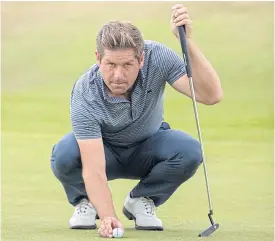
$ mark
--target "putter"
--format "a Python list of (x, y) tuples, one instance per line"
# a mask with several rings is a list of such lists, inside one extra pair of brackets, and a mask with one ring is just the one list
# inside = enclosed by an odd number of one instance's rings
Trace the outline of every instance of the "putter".
[(196, 122), (197, 130), (199, 138), (201, 149), (203, 161), (204, 173), (205, 179), (208, 198), (209, 209), (209, 213), (208, 216), (211, 223), (211, 226), (202, 232), (197, 236), (201, 237), (205, 237), (209, 236), (215, 231), (219, 228), (219, 224), (214, 222), (213, 217), (212, 219), (213, 211), (210, 195), (210, 191), (208, 182), (208, 178), (206, 165), (204, 152), (201, 133), (198, 114), (195, 95), (192, 77), (192, 72), (191, 65), (189, 57), (188, 48), (186, 39), (185, 28), (184, 26), (181, 26), (177, 29), (179, 30), (179, 34), (182, 51), (185, 62), (186, 70), (189, 81), (192, 98), (193, 106)]

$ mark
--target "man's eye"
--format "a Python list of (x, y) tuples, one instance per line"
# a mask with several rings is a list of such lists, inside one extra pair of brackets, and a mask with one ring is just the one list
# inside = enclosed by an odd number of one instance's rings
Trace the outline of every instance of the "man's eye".
[(108, 63), (108, 65), (113, 66), (114, 66), (114, 63)]

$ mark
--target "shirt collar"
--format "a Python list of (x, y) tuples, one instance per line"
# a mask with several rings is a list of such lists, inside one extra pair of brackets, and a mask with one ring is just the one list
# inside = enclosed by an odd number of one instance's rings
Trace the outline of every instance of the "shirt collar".
[(140, 78), (142, 82), (142, 87), (143, 87), (145, 83), (145, 79), (146, 77), (143, 69), (140, 69), (139, 71), (138, 78)]

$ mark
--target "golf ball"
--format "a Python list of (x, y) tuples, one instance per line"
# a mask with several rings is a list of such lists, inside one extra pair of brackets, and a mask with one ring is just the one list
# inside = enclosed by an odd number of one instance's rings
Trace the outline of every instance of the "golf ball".
[(123, 235), (123, 230), (120, 228), (117, 228), (113, 229), (113, 237), (116, 238), (121, 238)]

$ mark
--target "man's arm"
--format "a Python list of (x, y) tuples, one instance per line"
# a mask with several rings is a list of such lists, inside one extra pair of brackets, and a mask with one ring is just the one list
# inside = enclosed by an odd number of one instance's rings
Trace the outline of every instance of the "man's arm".
[[(201, 103), (208, 105), (212, 105), (218, 103), (222, 98), (223, 93), (222, 90), (219, 78), (215, 70), (210, 63), (204, 56), (200, 51), (193, 41), (189, 39), (188, 42), (189, 52), (192, 69), (193, 81), (195, 92), (196, 100)], [(191, 93), (189, 80), (186, 74), (172, 84), (173, 88), (191, 98)]]
[(105, 217), (116, 217), (113, 205), (111, 193), (109, 189), (106, 174), (105, 168), (106, 164), (103, 143), (101, 138), (96, 138), (98, 139), (78, 140), (78, 144), (80, 149), (81, 156), (83, 169), (83, 177), (86, 189), (89, 199), (95, 208), (101, 220)]
[[(194, 89), (195, 90), (196, 100), (201, 103), (211, 105), (219, 102), (222, 98), (223, 94), (219, 78), (215, 70), (210, 63), (201, 52), (199, 48), (195, 44), (192, 39), (191, 35), (192, 31), (192, 21), (189, 16), (187, 8), (181, 4), (177, 4), (172, 7), (171, 24), (171, 28), (172, 32), (176, 37), (179, 41), (178, 27), (184, 25), (186, 32), (186, 36), (190, 58), (191, 65), (192, 69)], [(191, 95), (189, 80), (187, 76), (183, 75), (172, 84), (173, 87), (180, 92), (190, 97)], [(176, 71), (176, 69), (173, 70)]]
[(70, 112), (73, 131), (77, 141), (80, 151), (82, 166), (82, 174), (87, 194), (90, 201), (96, 209), (98, 214), (101, 219), (105, 217), (116, 217), (112, 201), (111, 193), (109, 189), (105, 169), (106, 163), (103, 143), (101, 135), (101, 130), (100, 125), (93, 114), (93, 107), (90, 102), (87, 101), (86, 80), (85, 74), (80, 80), (76, 82), (72, 91), (71, 98)]
[(89, 200), (95, 208), (101, 220), (99, 229), (98, 230), (99, 235), (103, 237), (112, 237), (113, 228), (123, 228), (122, 224), (117, 218), (115, 213), (110, 190), (109, 190), (106, 173), (106, 162), (101, 130), (100, 120), (96, 119), (91, 91), (87, 91), (87, 84), (90, 80), (90, 73), (86, 72), (74, 85), (71, 95), (70, 112), (73, 131), (79, 147), (80, 151), (82, 166), (82, 175)]

